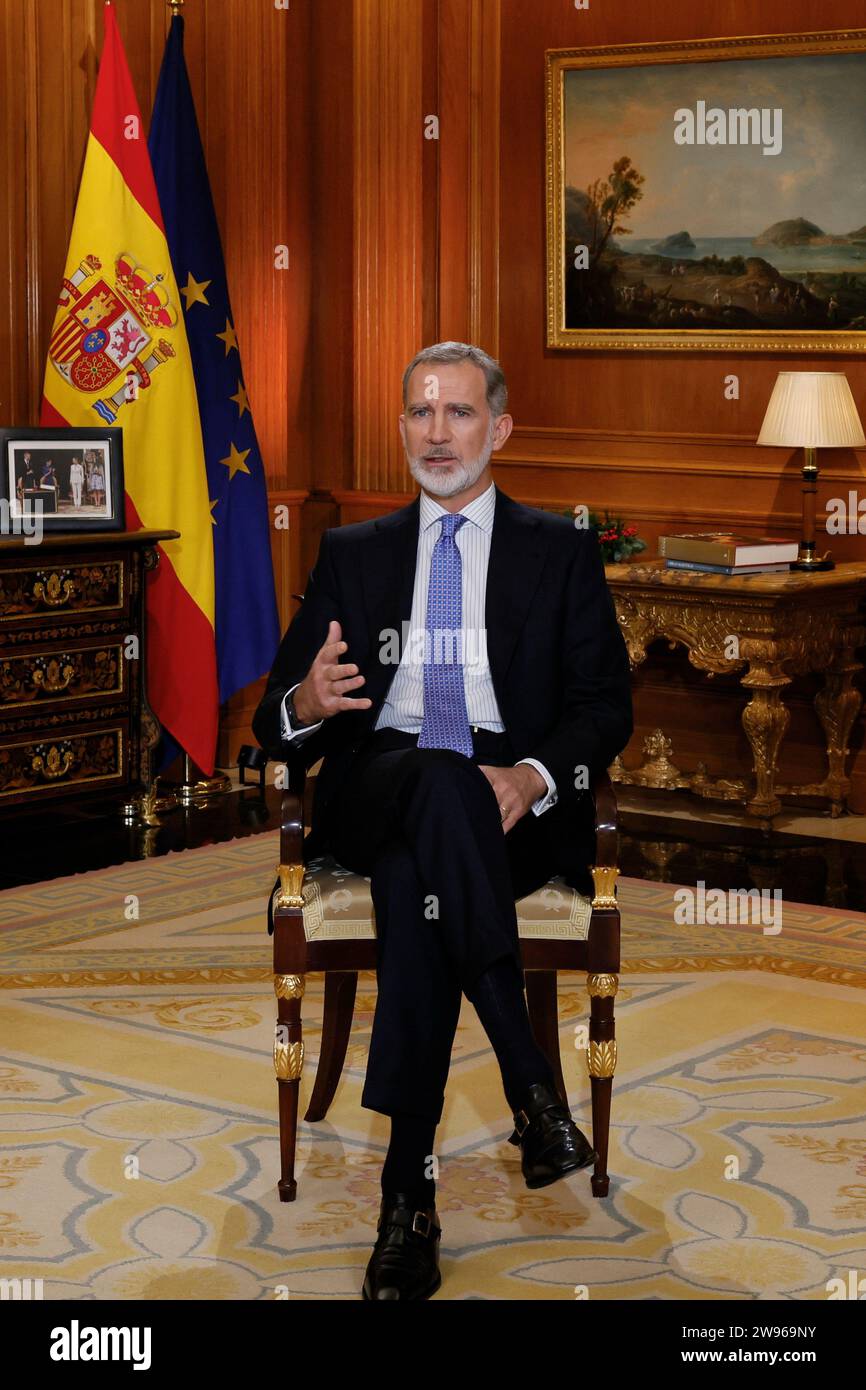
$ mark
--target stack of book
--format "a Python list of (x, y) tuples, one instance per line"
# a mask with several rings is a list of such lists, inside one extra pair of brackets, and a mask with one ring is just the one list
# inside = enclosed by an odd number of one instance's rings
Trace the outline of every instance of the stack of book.
[(753, 537), (728, 533), (693, 533), (659, 537), (659, 555), (664, 558), (668, 568), (732, 575), (741, 575), (786, 572), (798, 555), (799, 547), (796, 541), (767, 537)]

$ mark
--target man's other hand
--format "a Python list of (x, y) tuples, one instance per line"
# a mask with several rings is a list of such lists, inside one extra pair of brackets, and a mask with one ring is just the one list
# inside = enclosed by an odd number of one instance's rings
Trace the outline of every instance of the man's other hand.
[(299, 721), (303, 724), (312, 724), (346, 710), (358, 710), (372, 707), (372, 700), (366, 697), (350, 698), (347, 693), (365, 683), (365, 677), (358, 673), (357, 664), (340, 664), (339, 656), (347, 650), (347, 643), (341, 639), (341, 625), (337, 620), (331, 620), (327, 637), (317, 654), (307, 675), (295, 691), (293, 702)]
[(547, 793), (547, 784), (539, 772), (529, 764), (521, 764), (514, 767), (500, 767), (479, 764), (479, 769), (486, 776), (494, 791), (502, 820), (503, 832), (507, 834), (528, 811), (539, 798)]

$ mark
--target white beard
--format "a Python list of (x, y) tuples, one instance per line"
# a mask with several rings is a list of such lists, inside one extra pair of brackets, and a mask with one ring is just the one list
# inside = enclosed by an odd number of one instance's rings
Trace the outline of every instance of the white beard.
[(414, 457), (406, 450), (407, 462), (413, 478), (429, 493), (438, 497), (449, 497), (471, 487), (479, 478), (488, 464), (493, 452), (492, 444), (495, 422), (491, 420), (487, 437), (480, 453), (476, 459), (453, 464), (446, 474), (441, 468), (432, 467), (426, 464), (423, 457)]

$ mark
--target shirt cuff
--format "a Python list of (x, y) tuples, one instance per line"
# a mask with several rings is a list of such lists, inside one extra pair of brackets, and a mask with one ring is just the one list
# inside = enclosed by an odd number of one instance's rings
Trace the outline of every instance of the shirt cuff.
[(558, 799), (558, 795), (555, 783), (545, 766), (533, 758), (525, 758), (518, 761), (516, 765), (527, 764), (535, 768), (543, 777), (547, 785), (547, 793), (536, 800), (532, 807), (532, 811), (537, 817), (554, 805)]
[(282, 737), (284, 741), (300, 741), (305, 736), (321, 726), (323, 719), (312, 725), (293, 726), (287, 707), (288, 697), (298, 688), (300, 682), (286, 692), (280, 707)]

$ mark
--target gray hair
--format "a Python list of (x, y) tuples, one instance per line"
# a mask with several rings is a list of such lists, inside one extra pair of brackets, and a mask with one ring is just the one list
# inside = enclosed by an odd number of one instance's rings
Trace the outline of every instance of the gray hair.
[(403, 377), (403, 404), (407, 404), (408, 383), (414, 369), (421, 364), (447, 364), (464, 361), (470, 361), (484, 372), (486, 383), (486, 398), (492, 417), (497, 418), (506, 412), (508, 401), (508, 393), (504, 374), (499, 363), (482, 349), (476, 346), (456, 341), (446, 341), (421, 350), (406, 367)]

